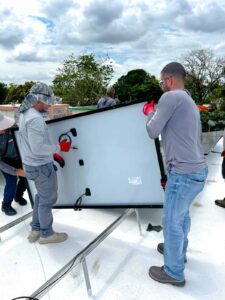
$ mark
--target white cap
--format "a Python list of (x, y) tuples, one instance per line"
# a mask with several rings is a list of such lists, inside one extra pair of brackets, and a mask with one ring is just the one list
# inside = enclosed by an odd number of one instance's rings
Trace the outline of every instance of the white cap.
[(4, 115), (0, 110), (0, 130), (4, 130), (9, 128), (13, 126), (15, 124), (15, 120), (12, 118), (4, 116)]

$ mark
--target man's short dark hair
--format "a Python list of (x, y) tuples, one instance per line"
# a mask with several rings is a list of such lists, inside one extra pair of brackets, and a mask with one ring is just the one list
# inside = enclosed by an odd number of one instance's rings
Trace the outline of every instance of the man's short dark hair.
[(186, 74), (186, 72), (184, 68), (180, 63), (176, 62), (172, 62), (168, 64), (162, 69), (161, 73), (166, 74), (168, 74), (180, 79), (185, 80)]

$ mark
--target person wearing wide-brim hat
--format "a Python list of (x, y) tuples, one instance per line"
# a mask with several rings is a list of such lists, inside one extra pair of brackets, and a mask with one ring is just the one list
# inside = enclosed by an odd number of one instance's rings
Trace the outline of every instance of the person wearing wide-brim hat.
[[(12, 206), (13, 198), (19, 205), (26, 205), (27, 201), (23, 197), (23, 193), (25, 192), (27, 184), (26, 183), (26, 178), (23, 177), (24, 173), (22, 169), (22, 164), (17, 152), (14, 142), (11, 130), (15, 123), (14, 119), (6, 116), (0, 111), (0, 169), (5, 179), (6, 184), (5, 184), (3, 196), (3, 200), (1, 209), (6, 215), (11, 216), (15, 215), (17, 212)], [(19, 178), (18, 183), (17, 180), (18, 176)]]
[(0, 111), (0, 130), (4, 130), (9, 128), (13, 126), (15, 123), (14, 119), (6, 116)]

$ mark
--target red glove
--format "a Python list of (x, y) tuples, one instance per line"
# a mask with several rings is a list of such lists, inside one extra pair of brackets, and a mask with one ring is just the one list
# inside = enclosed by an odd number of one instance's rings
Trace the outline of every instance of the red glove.
[(222, 157), (225, 157), (225, 150), (223, 150), (223, 152), (221, 154)]
[(59, 144), (60, 148), (60, 151), (65, 152), (69, 152), (69, 151), (71, 147), (71, 143), (69, 142), (65, 139), (66, 140), (62, 140)]
[(144, 105), (143, 108), (143, 112), (146, 116), (147, 115), (152, 112), (154, 111), (154, 106), (155, 104), (153, 99), (151, 102)]
[(53, 153), (53, 159), (57, 162), (58, 162), (61, 168), (63, 168), (65, 166), (65, 162), (63, 158), (63, 157), (56, 153)]

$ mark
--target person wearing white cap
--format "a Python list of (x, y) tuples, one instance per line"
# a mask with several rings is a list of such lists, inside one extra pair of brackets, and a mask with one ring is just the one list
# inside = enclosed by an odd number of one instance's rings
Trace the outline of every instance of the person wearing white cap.
[(54, 145), (51, 143), (46, 124), (41, 113), (47, 111), (50, 106), (55, 103), (56, 99), (51, 88), (44, 83), (38, 82), (32, 86), (20, 107), (19, 128), (20, 147), (23, 165), (27, 179), (31, 180), (34, 182), (37, 192), (34, 199), (33, 214), (31, 225), (31, 231), (27, 239), (32, 243), (37, 241), (41, 244), (56, 243), (65, 241), (69, 236), (65, 233), (55, 233), (52, 226), (53, 224), (52, 206), (57, 202), (57, 178), (56, 171), (53, 164), (53, 159), (59, 156), (58, 151), (68, 152), (71, 146), (70, 142), (63, 140), (58, 145)]
[[(23, 194), (26, 189), (26, 179), (23, 177), (24, 173), (22, 169), (22, 164), (17, 152), (14, 142), (11, 129), (14, 126), (15, 122), (13, 118), (6, 117), (1, 111), (0, 114), (0, 169), (5, 179), (6, 184), (5, 185), (3, 195), (3, 200), (1, 209), (6, 215), (11, 216), (15, 215), (17, 212), (12, 206), (13, 199), (21, 205), (26, 205), (27, 201), (23, 198)], [(19, 180), (17, 184), (17, 178), (19, 175)]]

